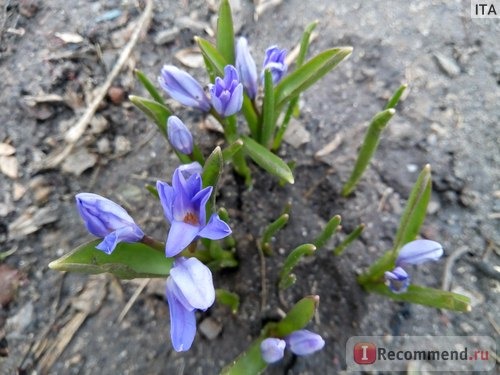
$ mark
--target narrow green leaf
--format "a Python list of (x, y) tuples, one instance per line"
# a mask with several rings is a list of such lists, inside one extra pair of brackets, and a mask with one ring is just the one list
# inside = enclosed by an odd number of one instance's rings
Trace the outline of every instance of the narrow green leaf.
[(275, 114), (274, 99), (274, 87), (272, 79), (272, 75), (270, 70), (266, 69), (264, 73), (264, 88), (263, 111), (263, 116), (262, 127), (261, 131), (260, 142), (264, 147), (269, 148), (272, 138), (274, 134), (276, 122)]
[(162, 134), (168, 140), (166, 127), (167, 125), (167, 118), (171, 115), (171, 111), (165, 106), (155, 101), (145, 98), (137, 96), (129, 95), (129, 100), (138, 108), (150, 118), (155, 123)]
[(167, 277), (173, 262), (173, 258), (166, 258), (163, 253), (141, 243), (119, 243), (112, 254), (108, 255), (94, 247), (102, 241), (96, 240), (80, 246), (69, 253), (54, 261), (49, 264), (49, 268), (61, 271), (77, 272), (89, 274), (110, 273), (120, 278), (126, 279), (139, 278)]
[(225, 162), (230, 161), (236, 152), (240, 151), (243, 145), (243, 140), (239, 139), (234, 142), (225, 148), (222, 152), (223, 159)]
[(217, 25), (217, 35), (216, 37), (217, 49), (229, 64), (234, 65), (235, 61), (234, 50), (235, 52), (234, 43), (234, 36), (233, 23), (230, 4), (228, 0), (222, 0), (219, 9)]
[(381, 133), (395, 113), (395, 109), (391, 108), (378, 113), (373, 117), (365, 135), (363, 143), (359, 151), (357, 160), (350, 176), (343, 188), (342, 193), (344, 197), (349, 195), (353, 190), (367, 167), (378, 146)]
[(143, 72), (135, 68), (134, 72), (137, 78), (143, 86), (148, 92), (155, 101), (160, 104), (164, 106), (165, 106), (165, 102), (162, 96), (157, 90), (155, 86), (146, 76)]
[(254, 161), (257, 164), (262, 168), (271, 174), (292, 184), (294, 183), (294, 177), (288, 165), (280, 158), (261, 145), (256, 142), (252, 139), (248, 137), (243, 137), (245, 151)]
[(155, 186), (154, 186), (150, 184), (146, 184), (145, 187), (151, 195), (157, 199), (159, 199), (159, 194)]
[(292, 281), (289, 277), (293, 269), (298, 263), (302, 257), (311, 255), (315, 252), (316, 248), (313, 244), (303, 244), (294, 249), (288, 256), (285, 261), (282, 269), (280, 273), (280, 277), (279, 288), (284, 289), (291, 286), (290, 281)]
[(276, 86), (275, 93), (276, 96), (275, 103), (277, 109), (281, 108), (285, 103), (308, 88), (334, 68), (352, 52), (352, 47), (340, 47), (326, 50), (309, 60), (293, 72), (288, 75)]
[(223, 160), (222, 152), (219, 146), (217, 146), (210, 155), (207, 159), (203, 168), (202, 177), (203, 187), (213, 186), (211, 197), (207, 203), (206, 210), (206, 218), (208, 221), (212, 214), (215, 206), (215, 201), (217, 186), (219, 180), (223, 170), (224, 165)]
[(341, 216), (339, 215), (335, 215), (328, 222), (323, 230), (314, 241), (313, 244), (319, 249), (325, 246), (326, 244), (337, 230), (341, 222)]
[(265, 229), (260, 241), (261, 250), (262, 249), (266, 255), (271, 255), (272, 251), (270, 244), (273, 236), (287, 224), (289, 219), (289, 214), (283, 214), (277, 219), (268, 225)]
[(381, 283), (371, 284), (372, 283), (364, 285), (364, 288), (369, 292), (377, 293), (398, 301), (403, 301), (438, 308), (463, 312), (470, 312), (471, 310), (470, 300), (467, 296), (441, 290), (414, 285), (410, 285), (405, 293), (395, 294), (385, 284)]
[(365, 224), (361, 224), (356, 228), (333, 250), (333, 254), (337, 256), (342, 254), (349, 244), (350, 244), (361, 235), (365, 227)]
[(224, 289), (216, 289), (216, 296), (217, 302), (225, 305), (228, 306), (233, 314), (236, 314), (238, 310), (240, 301), (239, 297), (236, 293), (230, 292)]
[(217, 49), (214, 45), (205, 39), (199, 37), (195, 37), (195, 41), (196, 41), (200, 49), (202, 54), (208, 63), (212, 68), (217, 76), (222, 76), (224, 71), (224, 67), (228, 64), (224, 57)]
[(241, 110), (244, 116), (250, 131), (250, 133), (253, 139), (259, 139), (259, 131), (258, 126), (259, 116), (251, 100), (245, 92), (244, 94), (243, 101), (242, 110)]
[(241, 353), (234, 361), (223, 369), (221, 375), (257, 375), (262, 373), (266, 369), (267, 364), (262, 358), (260, 347), (261, 342), (267, 337), (284, 337), (297, 330), (304, 328), (310, 321), (313, 317), (319, 302), (319, 296), (307, 296), (298, 302), (290, 311), (283, 320), (277, 323), (268, 323), (264, 328), (259, 338), (256, 339), (245, 352)]
[(386, 271), (394, 269), (395, 266), (396, 256), (392, 251), (388, 251), (382, 255), (375, 263), (371, 265), (367, 272), (363, 274), (358, 277), (358, 284), (365, 285), (369, 283), (375, 283), (380, 282), (383, 276)]
[(395, 237), (393, 251), (396, 254), (403, 245), (414, 240), (419, 233), (421, 226), (424, 222), (427, 210), (427, 206), (430, 199), (432, 183), (431, 171), (431, 167), (427, 164), (420, 173), (412, 190), (404, 211), (401, 218), (398, 230)]
[(309, 47), (311, 35), (318, 23), (318, 21), (316, 20), (309, 24), (304, 31), (303, 35), (301, 40), (299, 53), (296, 62), (296, 66), (297, 68), (303, 65)]
[(399, 101), (402, 95), (406, 89), (408, 85), (406, 84), (404, 84), (400, 86), (389, 100), (385, 108), (386, 109), (395, 108)]

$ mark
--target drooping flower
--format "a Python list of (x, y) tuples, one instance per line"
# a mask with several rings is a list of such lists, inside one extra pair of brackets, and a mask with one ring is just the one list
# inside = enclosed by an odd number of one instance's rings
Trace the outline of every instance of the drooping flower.
[(206, 310), (214, 303), (215, 295), (211, 271), (205, 265), (195, 258), (188, 258), (180, 257), (175, 260), (166, 284), (166, 297), (169, 305), (171, 328), (171, 339), (174, 349), (179, 352), (189, 350), (196, 334), (196, 327), (195, 310)]
[(402, 293), (406, 291), (410, 283), (410, 276), (402, 267), (409, 265), (418, 265), (428, 261), (437, 261), (443, 254), (443, 246), (437, 242), (429, 240), (416, 240), (405, 244), (400, 250), (396, 262), (396, 267), (391, 271), (385, 272), (384, 277), (390, 288), (394, 293)]
[(105, 239), (95, 247), (107, 254), (111, 254), (119, 242), (138, 242), (144, 237), (144, 233), (135, 223), (131, 216), (121, 206), (110, 200), (99, 195), (91, 193), (80, 193), (75, 196), (78, 210), (85, 224), (88, 231), (95, 236)]
[(222, 239), (230, 234), (231, 230), (227, 224), (219, 218), (217, 214), (212, 214), (208, 222), (206, 222), (206, 204), (212, 192), (212, 186), (202, 188), (202, 181), (200, 173), (194, 173), (186, 179), (179, 167), (174, 173), (171, 187), (168, 183), (157, 181), (157, 188), (166, 219), (170, 222), (171, 226), (167, 238), (165, 251), (167, 257), (172, 257), (178, 254), (194, 240), (199, 237), (215, 240)]
[(253, 100), (256, 96), (258, 89), (258, 76), (257, 71), (256, 64), (252, 56), (251, 56), (246, 38), (240, 37), (237, 43), (236, 50), (236, 68), (239, 73), (241, 80), (249, 98)]
[(210, 103), (202, 87), (191, 75), (186, 72), (181, 70), (174, 66), (170, 65), (165, 65), (161, 70), (161, 74), (158, 78), (158, 81), (162, 88), (173, 98), (180, 102), (181, 104), (199, 109), (205, 112), (210, 111)]
[[(263, 65), (263, 70), (269, 69), (271, 73), (272, 77), (273, 84), (277, 84), (282, 78), (286, 74), (288, 67), (285, 62), (287, 51), (284, 49), (280, 50), (277, 46), (272, 46), (267, 49), (265, 53), (265, 57)], [(263, 72), (262, 77), (263, 79)]]
[(184, 123), (176, 116), (170, 116), (167, 121), (167, 131), (168, 139), (173, 148), (179, 152), (183, 154), (190, 155), (193, 151), (193, 138), (191, 133)]
[(264, 361), (270, 364), (283, 359), (285, 346), (295, 354), (301, 356), (309, 355), (324, 348), (325, 342), (321, 336), (308, 330), (302, 329), (293, 332), (283, 339), (275, 338), (266, 338), (261, 343), (261, 354)]
[(295, 331), (289, 335), (285, 338), (287, 345), (294, 354), (303, 356), (311, 354), (323, 348), (325, 344), (325, 342), (321, 336), (315, 333), (304, 329)]
[(224, 78), (216, 77), (215, 84), (210, 85), (211, 103), (217, 113), (224, 117), (230, 116), (236, 113), (241, 109), (243, 101), (243, 86), (240, 82), (238, 73), (232, 65), (227, 65), (224, 69)]
[(284, 357), (284, 351), (286, 346), (286, 342), (284, 340), (276, 338), (265, 338), (261, 343), (261, 353), (263, 358), (265, 362), (270, 363), (268, 364), (274, 363), (280, 360)]

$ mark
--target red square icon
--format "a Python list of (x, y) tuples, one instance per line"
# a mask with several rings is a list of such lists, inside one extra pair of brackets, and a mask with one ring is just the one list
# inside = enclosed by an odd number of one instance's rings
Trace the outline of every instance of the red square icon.
[(353, 357), (354, 361), (358, 364), (373, 364), (376, 360), (376, 345), (372, 343), (364, 342), (354, 344), (353, 353)]

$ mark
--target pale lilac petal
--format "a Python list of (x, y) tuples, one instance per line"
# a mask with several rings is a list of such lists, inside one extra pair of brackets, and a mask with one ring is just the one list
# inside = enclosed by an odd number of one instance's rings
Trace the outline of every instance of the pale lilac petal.
[(243, 86), (241, 83), (236, 86), (230, 99), (226, 106), (225, 113), (224, 111), (224, 116), (228, 117), (236, 113), (242, 108), (243, 100)]
[(207, 187), (201, 190), (194, 196), (192, 200), (193, 204), (197, 207), (199, 207), (198, 211), (199, 217), (199, 221), (201, 226), (204, 226), (206, 222), (206, 204), (211, 196), (213, 189), (212, 185)]
[(280, 360), (284, 357), (284, 350), (286, 346), (286, 341), (276, 338), (267, 338), (262, 341), (260, 346), (261, 350), (261, 355), (265, 362), (270, 364), (276, 362)]
[(203, 168), (200, 163), (195, 161), (195, 162), (180, 165), (178, 168), (179, 170), (182, 174), (185, 179), (187, 179), (192, 175), (197, 174), (201, 174), (203, 170)]
[(109, 234), (104, 237), (103, 241), (96, 246), (96, 248), (106, 253), (107, 254), (111, 254), (119, 242), (125, 242), (131, 243), (135, 242), (139, 242), (144, 236), (144, 234), (140, 228), (136, 225), (130, 225), (125, 227), (120, 228)]
[(393, 271), (386, 271), (384, 274), (385, 279), (391, 290), (395, 293), (402, 293), (406, 291), (410, 283), (410, 278), (408, 274), (404, 269), (400, 267), (396, 267)]
[(399, 252), (396, 264), (400, 266), (401, 265), (409, 264), (416, 265), (421, 264), (427, 261), (434, 260), (438, 260), (443, 254), (443, 249), (442, 245), (437, 242), (429, 240), (415, 240), (404, 245)]
[(184, 221), (175, 221), (175, 220), (171, 222), (171, 226), (167, 237), (165, 251), (167, 257), (172, 257), (178, 254), (190, 244), (197, 236), (199, 232), (200, 228), (183, 222)]
[(256, 65), (254, 60), (250, 53), (247, 41), (244, 37), (240, 37), (237, 43), (236, 52), (236, 68), (240, 74), (241, 80), (244, 86), (250, 99), (254, 99), (257, 93), (258, 87), (258, 78)]
[(226, 237), (232, 233), (231, 229), (228, 224), (221, 220), (217, 214), (212, 214), (212, 215), (209, 221), (206, 225), (198, 234), (199, 237), (206, 238), (213, 240), (218, 240)]
[(195, 258), (183, 258), (181, 257), (175, 261), (174, 267), (170, 271), (170, 276), (181, 293), (189, 304), (191, 306), (196, 309), (205, 310), (209, 308), (215, 301), (215, 292), (213, 284), (211, 271), (205, 265)]
[(189, 350), (196, 335), (196, 325), (195, 310), (190, 311), (185, 309), (183, 305), (178, 301), (171, 288), (172, 280), (170, 276), (167, 280), (166, 295), (169, 307), (170, 315), (170, 328), (172, 345), (177, 352), (185, 351)]
[(173, 188), (167, 183), (158, 180), (156, 186), (161, 204), (163, 208), (164, 214), (167, 219), (170, 223), (173, 221), (173, 208), (175, 197), (175, 193)]
[(289, 348), (294, 354), (299, 355), (308, 355), (320, 350), (325, 346), (325, 342), (321, 336), (317, 334), (307, 330), (297, 330), (292, 333), (285, 338)]
[(179, 169), (176, 169), (174, 173), (172, 182), (175, 193), (175, 198), (173, 208), (173, 215), (174, 221), (184, 221), (186, 214), (188, 213), (195, 214), (195, 209), (191, 200), (192, 198), (187, 190), (187, 183), (184, 177)]
[(183, 154), (190, 155), (193, 151), (193, 138), (191, 133), (184, 123), (176, 116), (170, 116), (167, 121), (167, 132), (169, 141), (173, 148), (179, 152)]

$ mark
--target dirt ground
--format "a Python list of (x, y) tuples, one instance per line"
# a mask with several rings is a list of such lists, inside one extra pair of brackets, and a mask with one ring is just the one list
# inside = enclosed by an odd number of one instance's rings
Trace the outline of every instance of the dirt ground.
[[(92, 100), (93, 90), (104, 83), (133, 32), (145, 5), (139, 1), (4, 0), (0, 13), (0, 254), (0, 333), (0, 374), (215, 374), (249, 345), (265, 324), (306, 294), (319, 294), (321, 300), (317, 316), (309, 328), (325, 337), (326, 348), (313, 356), (297, 358), (287, 355), (283, 362), (269, 367), (267, 374), (335, 374), (345, 369), (345, 341), (353, 335), (487, 335), (499, 339), (500, 243), (499, 128), (500, 110), (500, 19), (471, 19), (468, 1), (383, 2), (287, 0), (255, 17), (255, 5), (249, 0), (232, 0), (237, 34), (247, 36), (256, 61), (261, 61), (266, 47), (273, 44), (292, 50), (307, 24), (319, 19), (318, 36), (311, 46), (312, 54), (333, 46), (353, 45), (353, 55), (303, 96), (297, 134), (279, 152), (284, 159), (296, 161), (295, 185), (283, 187), (252, 165), (256, 183), (249, 191), (228, 167), (220, 191), (219, 204), (229, 209), (241, 267), (215, 275), (215, 285), (240, 294), (241, 309), (236, 316), (219, 304), (197, 317), (205, 327), (188, 353), (175, 353), (169, 341), (168, 308), (164, 300), (164, 281), (121, 281), (108, 276), (64, 274), (48, 269), (48, 263), (92, 237), (86, 233), (73, 203), (76, 192), (92, 191), (121, 203), (148, 233), (162, 240), (167, 228), (159, 204), (146, 193), (143, 184), (169, 179), (177, 161), (152, 123), (127, 101), (127, 94), (145, 94), (133, 78), (132, 68), (140, 68), (153, 80), (164, 63), (182, 64), (174, 55), (194, 46), (193, 35), (209, 38), (214, 28), (216, 1), (155, 1), (152, 21), (70, 155), (54, 168), (44, 168), (44, 161), (63, 147), (65, 132), (76, 123)], [(421, 167), (430, 162), (433, 172), (433, 194), (422, 236), (443, 243), (447, 255), (442, 261), (412, 269), (414, 283), (448, 289), (472, 297), (472, 312), (463, 314), (396, 302), (363, 292), (354, 278), (391, 245), (402, 209)], [(331, 248), (360, 223), (367, 224), (363, 235), (339, 258), (324, 249), (297, 268), (298, 283), (279, 295), (276, 287), (277, 271), (287, 252), (314, 237), (333, 214), (343, 215), (343, 231), (330, 243)], [(370, 168), (350, 199), (339, 196), (370, 118), (384, 106), (391, 93), (404, 81), (410, 86), (384, 136)], [(275, 238), (275, 255), (265, 260), (267, 303), (262, 305), (262, 269), (255, 242), (263, 226), (278, 216), (287, 201), (293, 201), (291, 223)], [(220, 136), (202, 129), (202, 115), (170, 104), (193, 131), (207, 153)], [(336, 139), (337, 147), (322, 157), (315, 154)], [(203, 69), (184, 67), (206, 84)], [(136, 292), (141, 292), (123, 317), (124, 307)], [(199, 59), (188, 54), (187, 62), (198, 67)]]

